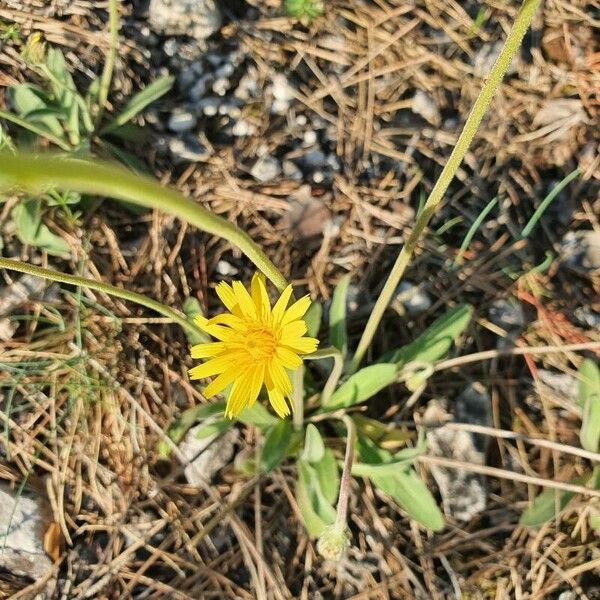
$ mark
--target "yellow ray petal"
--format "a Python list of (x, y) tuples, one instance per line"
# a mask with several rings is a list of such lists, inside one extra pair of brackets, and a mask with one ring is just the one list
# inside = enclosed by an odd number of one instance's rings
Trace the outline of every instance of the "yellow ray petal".
[(287, 396), (291, 394), (292, 386), (288, 373), (277, 361), (273, 361), (269, 366), (269, 373), (273, 388), (277, 388), (283, 395)]
[(225, 349), (225, 344), (221, 342), (209, 342), (195, 345), (191, 347), (190, 353), (192, 358), (196, 359), (200, 359), (209, 358), (215, 356), (220, 353)]
[(229, 284), (225, 282), (221, 282), (214, 288), (217, 295), (225, 307), (226, 307), (231, 313), (237, 304), (237, 300), (235, 294), (233, 290)]
[(224, 391), (226, 387), (233, 383), (239, 374), (240, 372), (239, 366), (236, 364), (224, 371), (211, 381), (211, 383), (204, 388), (202, 393), (206, 398), (210, 398)]
[(192, 368), (189, 372), (190, 379), (201, 379), (221, 373), (231, 366), (233, 361), (231, 356), (227, 355), (223, 355), (214, 358), (205, 363)]
[(204, 331), (213, 337), (219, 340), (227, 342), (230, 341), (234, 341), (238, 336), (239, 338), (239, 333), (232, 329), (221, 325), (208, 324), (203, 327)]
[(279, 324), (283, 317), (292, 293), (292, 285), (290, 284), (284, 290), (272, 309), (273, 321), (275, 325)]
[(302, 354), (310, 354), (316, 351), (320, 341), (314, 338), (304, 337), (300, 338), (293, 338), (282, 340), (281, 345), (290, 349), (295, 352)]
[(283, 346), (278, 346), (276, 349), (276, 360), (284, 367), (288, 369), (294, 370), (302, 365), (302, 359), (295, 353), (289, 349)]
[(265, 369), (264, 365), (259, 365), (259, 366), (251, 370), (251, 379), (248, 392), (248, 401), (247, 406), (249, 407), (253, 405), (258, 397), (261, 389), (264, 383), (264, 377)]
[(265, 285), (264, 275), (257, 273), (252, 277), (251, 288), (251, 295), (259, 317), (263, 322), (267, 322), (270, 320), (271, 310), (270, 302)]
[(285, 343), (287, 339), (292, 338), (299, 338), (303, 336), (307, 331), (307, 327), (306, 323), (302, 320), (298, 320), (287, 324), (282, 328), (281, 333), (281, 337), (282, 343)]
[(271, 405), (276, 413), (280, 418), (284, 418), (290, 414), (289, 406), (284, 397), (278, 389), (272, 389), (268, 391), (268, 397)]
[(241, 318), (232, 314), (224, 313), (211, 318), (208, 322), (208, 326), (215, 325), (225, 325), (229, 327), (238, 331), (245, 331), (247, 327), (245, 321)]
[(310, 297), (307, 295), (297, 301), (286, 310), (281, 322), (284, 325), (301, 318), (306, 312), (310, 306), (311, 302)]
[(256, 319), (257, 317), (256, 308), (250, 295), (242, 283), (238, 281), (234, 281), (232, 285), (239, 307), (244, 317), (252, 319)]

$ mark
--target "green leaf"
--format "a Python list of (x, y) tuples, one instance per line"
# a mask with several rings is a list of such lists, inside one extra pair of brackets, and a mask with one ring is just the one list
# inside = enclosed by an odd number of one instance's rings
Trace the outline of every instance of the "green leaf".
[(165, 76), (156, 80), (132, 97), (123, 110), (119, 115), (100, 131), (101, 135), (109, 133), (128, 122), (132, 119), (149, 105), (167, 93), (172, 87), (175, 80), (174, 76)]
[(550, 488), (543, 491), (535, 498), (531, 506), (526, 509), (522, 514), (519, 520), (519, 524), (524, 527), (535, 527), (540, 526), (554, 518), (559, 512), (563, 510), (577, 493), (567, 491), (554, 489)]
[(312, 302), (309, 308), (305, 314), (303, 318), (307, 326), (307, 335), (310, 337), (317, 337), (320, 329), (322, 317), (322, 304), (319, 302)]
[[(218, 401), (196, 406), (186, 410), (168, 427), (166, 434), (176, 445), (182, 440), (189, 429), (198, 422), (224, 414), (225, 405), (225, 401)], [(170, 446), (163, 441), (159, 441), (157, 451), (161, 457), (169, 457), (171, 450)]]
[(460, 305), (447, 312), (442, 316), (434, 321), (431, 326), (411, 343), (383, 357), (386, 362), (396, 362), (401, 366), (407, 363), (415, 361), (428, 363), (440, 359), (447, 353), (456, 338), (465, 330), (471, 319), (473, 309), (467, 305)]
[(325, 448), (322, 459), (318, 462), (312, 464), (317, 474), (318, 479), (323, 495), (327, 501), (331, 504), (335, 502), (338, 496), (340, 479), (338, 465), (333, 453), (329, 448)]
[(315, 424), (309, 423), (306, 429), (304, 450), (303, 450), (301, 458), (310, 463), (317, 463), (323, 459), (325, 448), (323, 440)]
[[(368, 477), (376, 487), (392, 498), (407, 512), (410, 517), (425, 527), (433, 531), (440, 531), (444, 526), (444, 518), (431, 493), (413, 468), (400, 468), (394, 474), (372, 474)], [(366, 438), (359, 437), (358, 442), (359, 455), (365, 463), (382, 464), (390, 461), (394, 458), (383, 449), (377, 447)]]
[(583, 448), (592, 452), (598, 452), (600, 444), (600, 371), (595, 363), (589, 359), (585, 359), (579, 369), (579, 383), (578, 396), (580, 404), (582, 408), (582, 424), (580, 432), (580, 441)]
[(335, 520), (336, 516), (336, 512), (332, 505), (326, 499), (321, 488), (317, 474), (313, 467), (309, 464), (299, 459), (298, 464), (298, 478), (296, 488), (296, 498), (306, 529), (310, 536), (314, 538), (318, 537), (326, 526), (332, 524)]
[(396, 364), (390, 363), (380, 363), (363, 368), (353, 375), (334, 392), (326, 405), (324, 403), (323, 408), (329, 411), (335, 409), (343, 407), (348, 407), (363, 402), (394, 382), (397, 378), (398, 374), (398, 368)]
[(38, 124), (38, 127), (45, 129), (52, 135), (60, 138), (64, 138), (64, 133), (63, 128), (57, 116), (59, 113), (55, 107), (52, 107), (50, 102), (44, 92), (39, 88), (30, 84), (21, 84), (10, 89), (10, 102), (19, 116), (29, 122), (34, 122)]
[[(187, 297), (183, 303), (182, 309), (187, 318), (192, 321), (198, 316), (202, 316), (203, 312), (199, 302), (195, 297)], [(211, 339), (208, 335), (204, 334), (200, 331), (192, 333), (185, 331), (189, 342), (193, 345), (201, 343), (206, 343), (211, 341)]]
[(340, 351), (344, 357), (347, 353), (347, 332), (346, 317), (347, 293), (351, 277), (349, 274), (341, 279), (335, 288), (329, 313), (330, 343)]
[(402, 450), (392, 457), (390, 461), (376, 464), (362, 463), (354, 463), (352, 467), (352, 473), (354, 476), (367, 477), (393, 475), (398, 472), (405, 471), (407, 467), (413, 463), (423, 454), (425, 449), (416, 447), (418, 448), (407, 448)]
[(260, 461), (260, 469), (262, 473), (267, 473), (273, 470), (285, 457), (291, 439), (292, 429), (292, 423), (288, 420), (279, 420), (268, 432), (262, 449)]
[(44, 250), (49, 254), (62, 257), (69, 255), (70, 250), (68, 244), (61, 238), (50, 231), (48, 227), (41, 222), (41, 204), (39, 200), (31, 199), (19, 203), (13, 209), (11, 214), (15, 224), (17, 236), (24, 244), (28, 244)]
[(247, 425), (252, 425), (256, 426), (264, 432), (267, 428), (271, 427), (282, 420), (272, 414), (259, 402), (255, 402), (251, 407), (247, 407), (243, 409), (239, 416), (239, 421), (240, 421)]

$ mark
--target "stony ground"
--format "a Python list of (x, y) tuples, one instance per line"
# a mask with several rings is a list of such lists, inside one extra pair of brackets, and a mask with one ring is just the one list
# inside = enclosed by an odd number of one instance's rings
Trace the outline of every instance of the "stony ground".
[[(598, 1), (546, 1), (412, 264), (398, 300), (376, 342), (377, 354), (410, 340), (447, 309), (463, 301), (474, 305), (475, 317), (453, 355), (467, 358), (434, 375), (418, 398), (399, 385), (379, 395), (367, 414), (413, 432), (416, 422), (450, 413), (457, 427), (429, 439), (431, 452), (462, 460), (464, 469), (449, 470), (424, 461), (420, 470), (446, 511), (447, 527), (435, 536), (409, 520), (398, 506), (361, 479), (353, 484), (351, 506), (352, 546), (342, 563), (324, 564), (298, 519), (290, 464), (257, 481), (237, 468), (256, 449), (256, 431), (241, 425), (219, 440), (195, 467), (212, 477), (208, 484), (178, 463), (158, 460), (155, 449), (162, 431), (185, 409), (205, 401), (187, 379), (187, 341), (177, 329), (122, 301), (3, 274), (0, 280), (0, 410), (4, 432), (0, 440), (0, 507), (12, 507), (15, 496), (26, 499), (0, 517), (0, 524), (25, 523), (0, 557), (0, 597), (87, 598), (520, 598), (600, 598), (598, 538), (586, 519), (599, 500), (579, 494), (557, 518), (537, 528), (519, 527), (519, 516), (542, 488), (514, 480), (518, 474), (554, 482), (572, 482), (590, 466), (589, 458), (571, 454), (557, 443), (579, 449), (575, 370), (586, 353), (564, 352), (469, 359), (476, 352), (526, 346), (559, 346), (600, 342), (600, 46)], [(518, 2), (411, 0), (331, 1), (320, 18), (303, 23), (285, 16), (280, 1), (164, 2), (122, 2), (118, 57), (107, 111), (117, 111), (133, 93), (166, 73), (175, 76), (175, 86), (136, 120), (149, 136), (144, 143), (112, 140), (161, 180), (246, 229), (290, 280), (326, 306), (340, 276), (351, 272), (350, 306), (356, 338), (422, 202), (438, 176), (516, 12)], [(133, 214), (115, 203), (93, 203), (64, 214), (49, 209), (45, 223), (68, 243), (71, 259), (57, 259), (21, 242), (11, 212), (18, 199), (10, 197), (0, 210), (3, 254), (123, 285), (177, 307), (194, 297), (209, 314), (215, 307), (214, 282), (251, 276), (249, 263), (223, 241), (206, 236), (161, 213)], [(10, 109), (9, 86), (38, 77), (21, 59), (22, 44), (33, 31), (63, 51), (76, 83), (84, 88), (99, 75), (108, 47), (106, 2), (4, 0), (0, 5), (0, 110)], [(581, 173), (555, 198), (529, 236), (520, 233), (547, 194), (577, 167)], [(476, 229), (472, 225), (495, 197), (496, 201)], [(487, 425), (484, 437), (473, 437), (472, 425)], [(472, 475), (472, 464), (497, 470)], [(472, 240), (458, 252), (472, 229)]]

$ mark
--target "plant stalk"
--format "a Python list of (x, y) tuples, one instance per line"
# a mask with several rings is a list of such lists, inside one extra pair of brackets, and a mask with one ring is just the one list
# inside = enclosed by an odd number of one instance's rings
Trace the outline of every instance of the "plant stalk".
[(100, 282), (82, 277), (70, 275), (36, 266), (16, 260), (0, 257), (0, 268), (4, 268), (9, 270), (32, 275), (56, 282), (85, 287), (132, 302), (150, 309), (170, 319), (181, 326), (187, 333), (198, 335), (204, 335), (202, 331), (198, 328), (182, 314), (157, 301), (143, 295)]
[(15, 189), (37, 194), (54, 188), (117, 199), (153, 209), (158, 209), (177, 217), (209, 233), (223, 238), (239, 248), (281, 292), (287, 287), (287, 281), (252, 239), (234, 224), (218, 216), (174, 190), (162, 186), (151, 178), (138, 175), (107, 162), (96, 160), (92, 161), (62, 158), (52, 154), (35, 155), (25, 153), (16, 155), (0, 154), (0, 192)]
[(100, 124), (108, 97), (117, 53), (119, 25), (118, 0), (109, 0), (109, 47), (101, 77), (98, 98), (97, 112), (95, 120), (97, 126)]
[(344, 415), (342, 419), (347, 429), (347, 438), (343, 469), (340, 484), (340, 489), (338, 499), (335, 527), (340, 531), (344, 530), (347, 526), (347, 517), (352, 466), (353, 462), (356, 436), (356, 428), (354, 422), (350, 416)]
[(354, 373), (359, 367), (370, 344), (386, 309), (390, 302), (416, 247), (428, 224), (435, 213), (446, 191), (461, 163), (495, 94), (521, 43), (541, 0), (524, 0), (504, 45), (469, 115), (457, 142), (442, 172), (417, 218), (415, 225), (397, 258), (371, 313), (349, 368), (350, 374)]

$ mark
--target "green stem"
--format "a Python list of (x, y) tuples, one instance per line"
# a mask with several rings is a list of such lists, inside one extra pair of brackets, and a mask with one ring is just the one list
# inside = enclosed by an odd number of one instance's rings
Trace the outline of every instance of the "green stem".
[(293, 422), (293, 429), (298, 432), (302, 431), (304, 424), (304, 386), (303, 386), (305, 370), (303, 364), (292, 373), (292, 394), (293, 412), (292, 416)]
[(100, 82), (100, 87), (98, 95), (98, 111), (96, 117), (96, 124), (100, 123), (108, 97), (116, 58), (118, 43), (119, 22), (118, 5), (118, 0), (109, 0), (109, 47)]
[(520, 45), (541, 0), (525, 0), (516, 17), (515, 22), (497, 59), (469, 115), (457, 142), (442, 172), (418, 216), (414, 227), (398, 256), (387, 280), (374, 306), (351, 363), (349, 371), (353, 373), (357, 370), (372, 340), (385, 311), (392, 298), (416, 247), (418, 242), (435, 212), (461, 163), (496, 92), (512, 60)]
[(0, 268), (6, 269), (39, 277), (56, 282), (85, 287), (130, 301), (155, 311), (177, 323), (188, 333), (196, 335), (204, 333), (199, 329), (182, 314), (157, 301), (143, 295), (90, 279), (66, 274), (56, 271), (32, 265), (16, 260), (0, 257)]
[(0, 154), (0, 193), (13, 188), (22, 189), (35, 195), (53, 188), (113, 198), (149, 208), (161, 210), (179, 218), (209, 233), (223, 238), (239, 248), (274, 284), (282, 292), (287, 286), (286, 280), (253, 240), (238, 227), (183, 196), (176, 191), (162, 186), (151, 178), (134, 174), (122, 168), (103, 161), (89, 161), (63, 158), (48, 154), (39, 156), (24, 153), (14, 156), (6, 154)]

